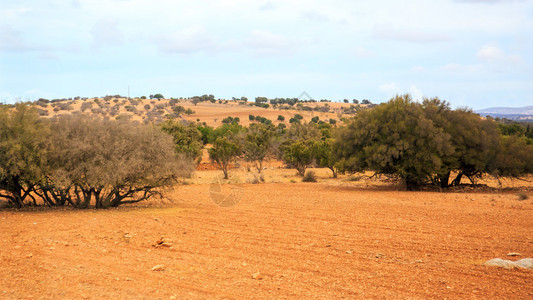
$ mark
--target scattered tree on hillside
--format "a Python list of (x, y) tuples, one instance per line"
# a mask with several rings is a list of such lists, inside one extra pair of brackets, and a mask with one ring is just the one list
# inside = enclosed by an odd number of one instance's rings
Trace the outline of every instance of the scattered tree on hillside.
[(160, 100), (165, 98), (164, 97), (162, 94), (158, 93), (154, 95), (150, 95), (150, 99), (156, 99)]

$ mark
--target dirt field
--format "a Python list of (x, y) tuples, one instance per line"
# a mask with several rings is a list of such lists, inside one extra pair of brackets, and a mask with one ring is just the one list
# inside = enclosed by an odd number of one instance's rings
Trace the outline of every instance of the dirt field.
[[(98, 211), (47, 210), (0, 211), (0, 298), (150, 298), (163, 299), (204, 298), (415, 298), (533, 298), (533, 270), (507, 270), (481, 265), (484, 261), (498, 257), (507, 259), (507, 252), (519, 252), (523, 257), (533, 257), (533, 199), (519, 201), (516, 193), (466, 192), (446, 193), (397, 191), (394, 186), (374, 186), (362, 183), (322, 180), (318, 183), (289, 183), (287, 177), (279, 183), (223, 185), (221, 193), (226, 195), (233, 191), (240, 201), (236, 206), (224, 208), (215, 205), (210, 196), (214, 185), (207, 183), (214, 173), (207, 171), (197, 175), (198, 184), (180, 186), (170, 194), (171, 201), (145, 203), (140, 206)], [(163, 237), (171, 247), (153, 247)], [(151, 270), (161, 264), (160, 271)]]

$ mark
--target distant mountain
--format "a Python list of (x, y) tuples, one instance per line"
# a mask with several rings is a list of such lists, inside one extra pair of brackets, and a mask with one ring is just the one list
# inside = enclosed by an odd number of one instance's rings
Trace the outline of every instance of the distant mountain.
[(496, 107), (477, 110), (474, 112), (483, 116), (487, 116), (503, 118), (520, 121), (533, 121), (533, 106), (528, 106), (519, 108), (505, 107)]

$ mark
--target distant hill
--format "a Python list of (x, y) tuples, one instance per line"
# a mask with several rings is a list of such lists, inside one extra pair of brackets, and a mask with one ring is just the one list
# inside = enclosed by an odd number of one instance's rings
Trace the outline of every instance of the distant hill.
[(40, 115), (44, 117), (52, 117), (65, 114), (79, 114), (96, 116), (105, 118), (126, 119), (148, 123), (159, 123), (169, 118), (179, 120), (205, 123), (210, 126), (217, 127), (223, 124), (223, 119), (229, 116), (239, 118), (241, 125), (247, 126), (251, 123), (256, 123), (260, 120), (250, 121), (250, 116), (266, 118), (276, 125), (282, 123), (289, 125), (290, 120), (298, 114), (307, 122), (317, 117), (319, 121), (330, 122), (330, 118), (340, 123), (342, 117), (349, 117), (354, 115), (358, 109), (366, 109), (370, 105), (355, 105), (347, 103), (331, 102), (299, 102), (294, 105), (282, 104), (271, 104), (266, 108), (256, 106), (252, 103), (236, 100), (222, 100), (204, 101), (196, 104), (190, 99), (150, 99), (130, 98), (106, 96), (102, 98), (58, 99), (51, 100), (41, 99), (34, 102), (38, 109)]
[(505, 107), (496, 107), (477, 110), (475, 112), (483, 116), (490, 116), (496, 118), (505, 118), (518, 121), (533, 121), (533, 106), (527, 106), (519, 108)]

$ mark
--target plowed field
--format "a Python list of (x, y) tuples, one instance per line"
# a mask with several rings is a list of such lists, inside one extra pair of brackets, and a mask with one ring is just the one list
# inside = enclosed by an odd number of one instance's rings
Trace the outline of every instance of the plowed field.
[[(204, 298), (436, 298), (533, 298), (533, 270), (507, 270), (481, 265), (484, 261), (498, 257), (508, 259), (507, 253), (518, 252), (524, 257), (533, 257), (533, 200), (519, 201), (516, 193), (477, 192), (473, 193), (405, 192), (384, 187), (380, 189), (322, 183), (276, 183), (223, 186), (222, 194), (234, 188), (242, 197), (236, 206), (223, 208), (211, 201), (209, 183), (180, 186), (171, 195), (172, 203), (157, 203), (155, 208), (148, 205), (98, 211), (50, 210), (0, 211), (0, 298), (150, 298), (163, 299)], [(162, 237), (166, 238), (167, 246), (153, 247)], [(159, 272), (151, 269), (161, 264)]]

